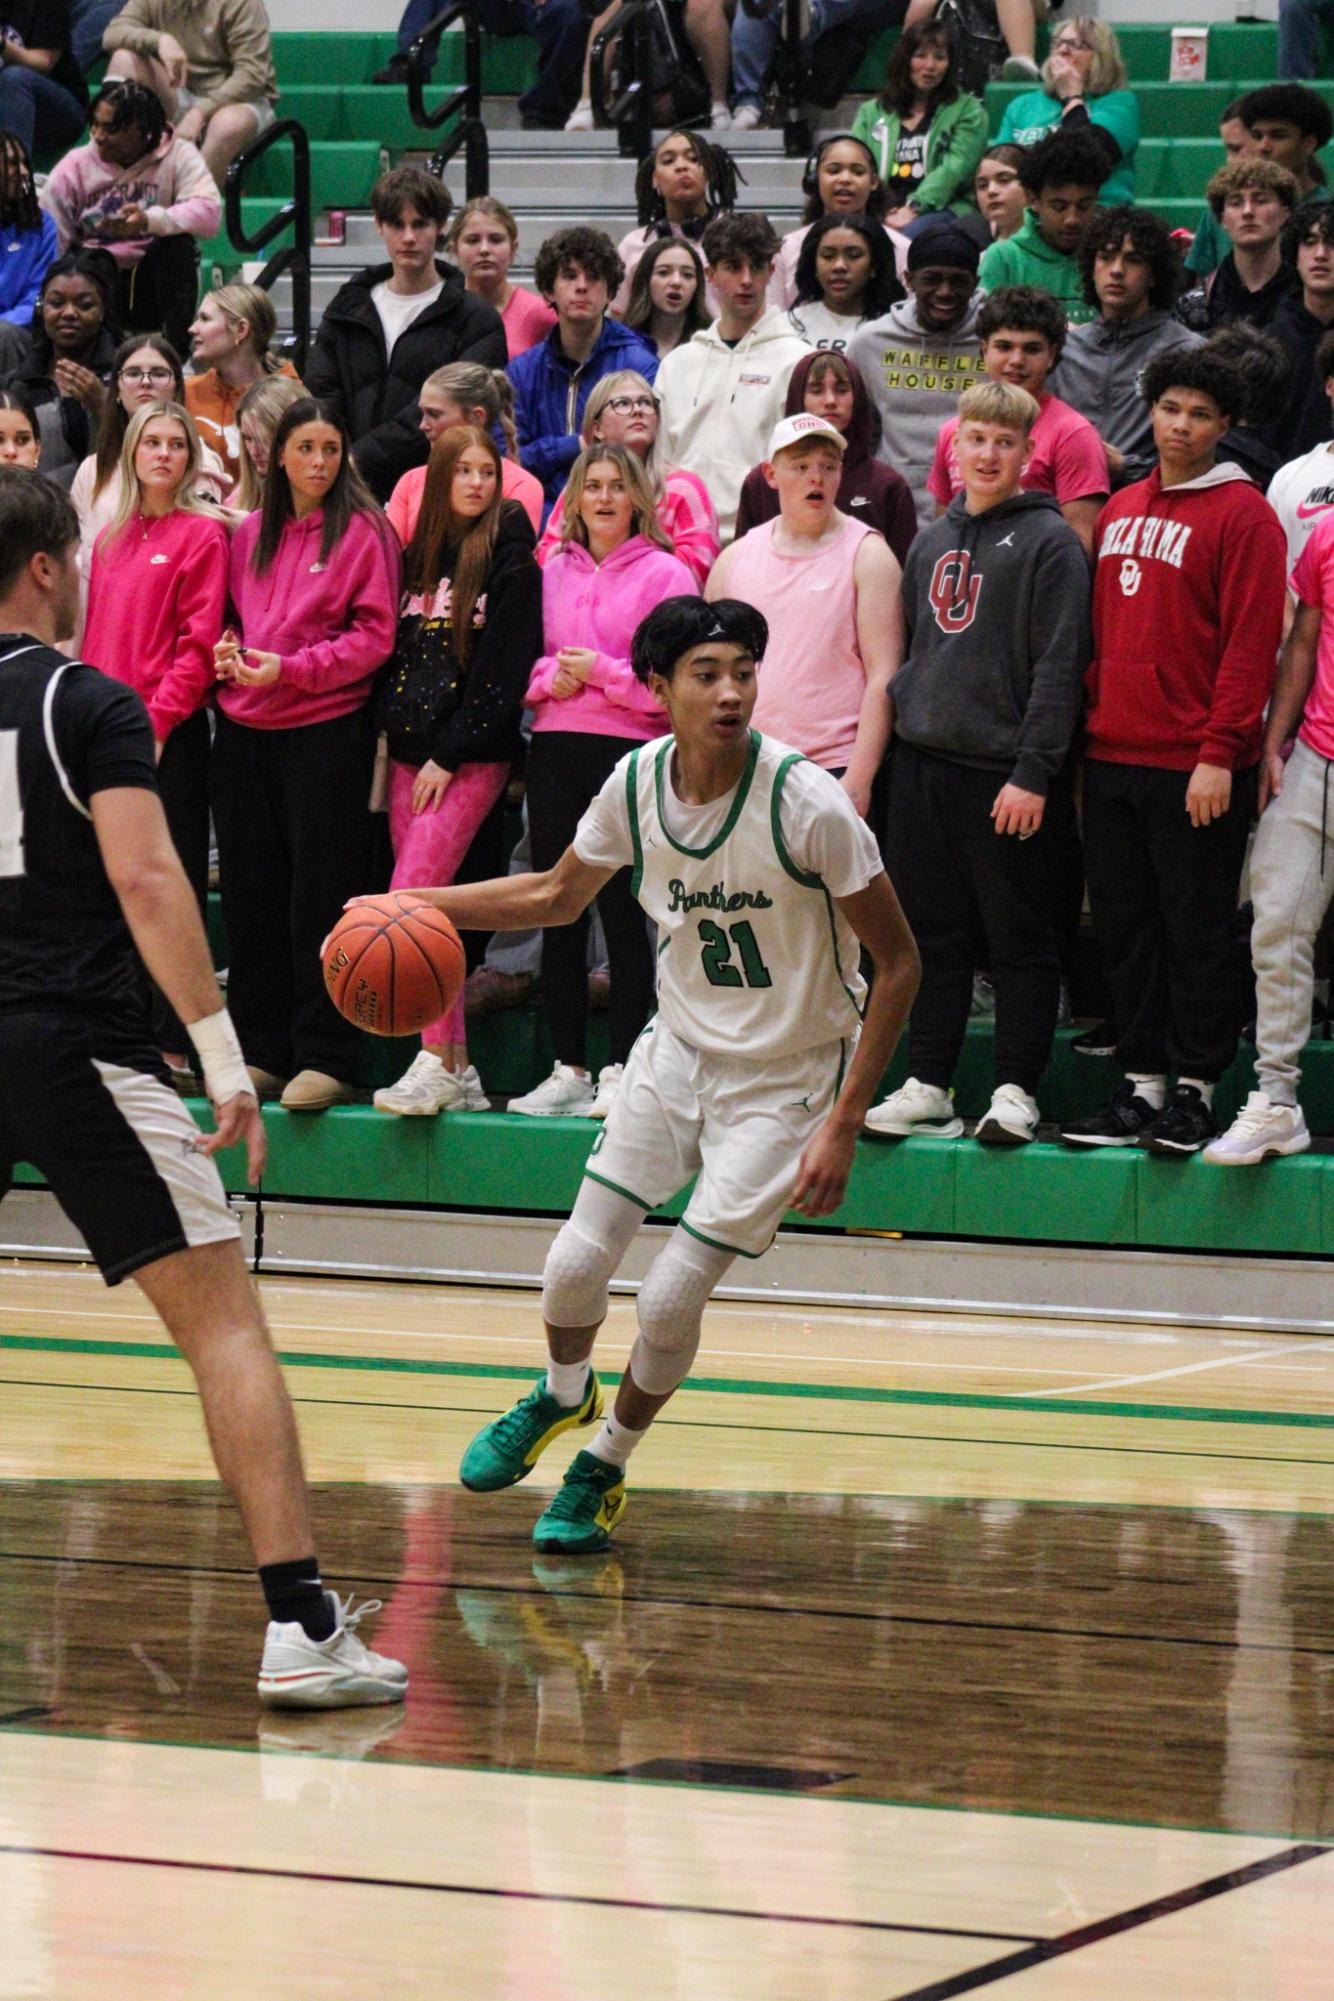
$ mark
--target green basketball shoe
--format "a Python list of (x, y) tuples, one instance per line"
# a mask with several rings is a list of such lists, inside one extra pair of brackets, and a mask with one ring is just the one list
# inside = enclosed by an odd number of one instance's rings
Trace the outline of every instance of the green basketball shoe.
[(563, 1404), (545, 1390), (545, 1376), (534, 1387), (532, 1391), (476, 1435), (465, 1450), (460, 1467), (460, 1480), (465, 1487), (474, 1491), (494, 1491), (513, 1485), (527, 1476), (546, 1447), (565, 1430), (595, 1422), (603, 1413), (603, 1398), (597, 1376), (590, 1367), (584, 1397), (575, 1408)]
[(624, 1469), (581, 1449), (566, 1472), (563, 1483), (534, 1527), (533, 1540), (538, 1550), (574, 1554), (599, 1552), (609, 1547), (610, 1537), (626, 1506)]

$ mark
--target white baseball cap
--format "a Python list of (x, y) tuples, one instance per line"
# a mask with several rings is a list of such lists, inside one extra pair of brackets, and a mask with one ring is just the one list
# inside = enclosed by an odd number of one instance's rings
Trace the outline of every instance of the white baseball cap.
[(771, 463), (783, 449), (819, 438), (831, 442), (842, 453), (846, 447), (846, 439), (828, 420), (812, 412), (799, 412), (780, 419), (775, 426), (770, 439), (767, 457)]

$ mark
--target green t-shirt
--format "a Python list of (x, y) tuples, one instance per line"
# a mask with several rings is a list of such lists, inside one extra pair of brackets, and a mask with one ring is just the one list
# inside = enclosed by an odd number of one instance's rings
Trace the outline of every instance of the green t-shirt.
[[(1103, 207), (1135, 201), (1135, 153), (1140, 135), (1138, 102), (1131, 90), (1108, 92), (1085, 101), (1089, 123), (1107, 130), (1121, 149), (1121, 157), (1100, 188), (1100, 200)], [(1029, 148), (1062, 121), (1063, 104), (1043, 89), (1014, 98), (1006, 108), (996, 143), (1010, 142)]]

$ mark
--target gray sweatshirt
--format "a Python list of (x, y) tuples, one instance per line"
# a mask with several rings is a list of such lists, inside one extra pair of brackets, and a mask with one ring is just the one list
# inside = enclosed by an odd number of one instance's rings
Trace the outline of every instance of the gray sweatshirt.
[(980, 514), (970, 515), (961, 492), (941, 517), (919, 533), (908, 554), (902, 583), (908, 650), (891, 687), (895, 734), (920, 749), (984, 770), (1042, 796), (1067, 756), (1080, 709), (1082, 680), (1091, 655), (1091, 574), (1081, 544), (1050, 494), (1024, 491)]
[(975, 327), (985, 293), (974, 293), (962, 322), (948, 335), (923, 330), (913, 298), (897, 304), (880, 318), (860, 326), (848, 342), (847, 359), (857, 366), (881, 418), (882, 434), (877, 456), (904, 476), (913, 494), (919, 526), (933, 520), (936, 502), (926, 486), (941, 425), (956, 412), (958, 395), (984, 375)]
[(1203, 339), (1164, 310), (1151, 310), (1130, 321), (1099, 319), (1070, 329), (1059, 363), (1048, 378), (1047, 389), (1086, 417), (1104, 440), (1132, 461), (1125, 479), (1137, 479), (1156, 463), (1150, 410), (1139, 391), (1140, 372), (1160, 353), (1172, 347), (1197, 348)]

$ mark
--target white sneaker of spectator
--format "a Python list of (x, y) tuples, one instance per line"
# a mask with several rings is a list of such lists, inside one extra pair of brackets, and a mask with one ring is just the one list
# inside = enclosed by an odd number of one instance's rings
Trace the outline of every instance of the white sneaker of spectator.
[(543, 1117), (570, 1116), (589, 1117), (594, 1100), (594, 1092), (591, 1077), (566, 1064), (557, 1061), (550, 1077), (526, 1095), (511, 1099), (508, 1108), (511, 1113)]
[(982, 1144), (1011, 1146), (1027, 1144), (1036, 1137), (1040, 1121), (1039, 1107), (1031, 1095), (1015, 1084), (1005, 1083), (996, 1088), (987, 1112), (976, 1128), (975, 1137)]
[(725, 102), (716, 101), (711, 104), (710, 117), (710, 129), (715, 132), (732, 130), (733, 120), (729, 106)]
[(762, 123), (763, 115), (761, 108), (748, 103), (743, 103), (732, 113), (732, 130), (746, 132), (758, 130)]
[(963, 1122), (954, 1111), (953, 1093), (910, 1077), (905, 1084), (868, 1112), (864, 1128), (871, 1133), (889, 1137), (917, 1136), (955, 1138), (963, 1134)]
[(624, 1064), (612, 1063), (603, 1067), (599, 1074), (596, 1093), (586, 1116), (605, 1120), (610, 1111), (624, 1074)]
[(1256, 1091), (1249, 1095), (1244, 1106), (1228, 1130), (1204, 1148), (1202, 1158), (1215, 1164), (1231, 1166), (1259, 1165), (1268, 1155), (1294, 1155), (1310, 1149), (1311, 1137), (1300, 1106), (1275, 1103), (1264, 1092)]
[(474, 1065), (460, 1072), (451, 1072), (435, 1054), (423, 1049), (397, 1083), (374, 1092), (373, 1103), (378, 1110), (401, 1116), (434, 1116), (443, 1111), (487, 1111), (491, 1107)]
[(564, 129), (568, 132), (592, 132), (595, 122), (591, 99), (581, 99), (567, 118)]

